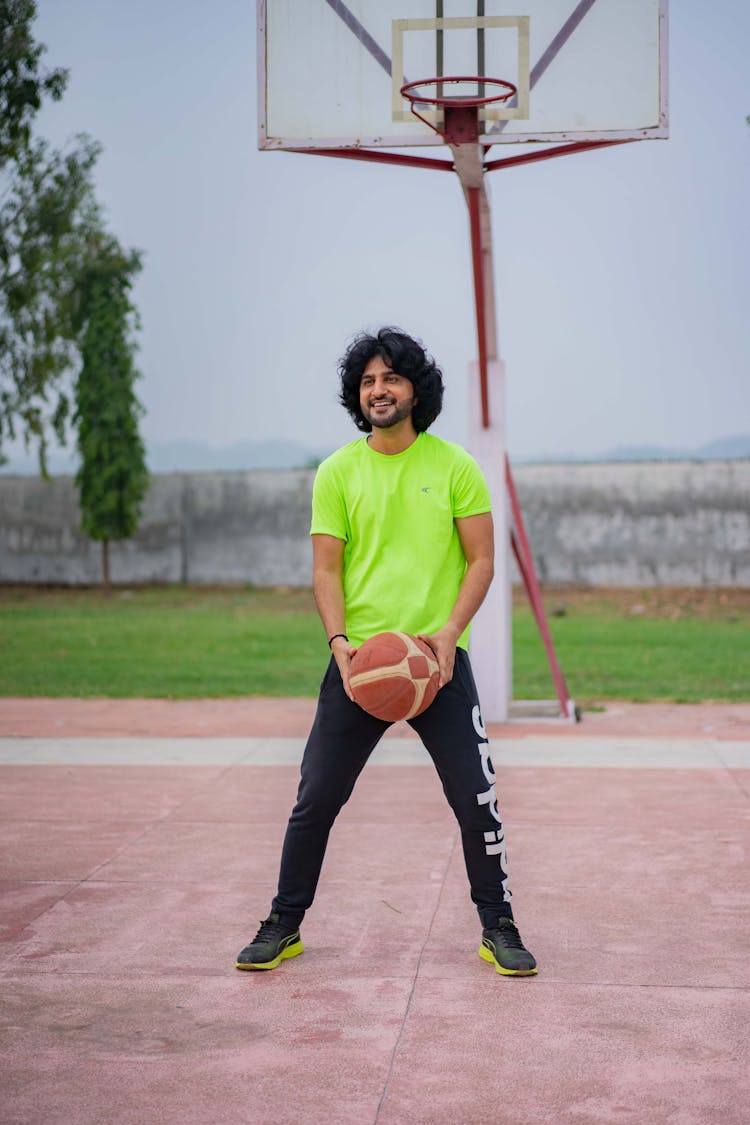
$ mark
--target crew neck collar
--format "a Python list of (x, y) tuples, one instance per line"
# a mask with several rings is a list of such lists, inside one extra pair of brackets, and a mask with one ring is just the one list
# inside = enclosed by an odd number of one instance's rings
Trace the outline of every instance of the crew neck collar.
[(378, 457), (388, 460), (396, 460), (404, 457), (410, 453), (418, 444), (422, 436), (422, 432), (418, 432), (413, 442), (403, 450), (395, 454), (384, 453), (372, 448), (369, 442), (369, 435), (365, 435), (364, 439), (365, 447), (369, 453)]

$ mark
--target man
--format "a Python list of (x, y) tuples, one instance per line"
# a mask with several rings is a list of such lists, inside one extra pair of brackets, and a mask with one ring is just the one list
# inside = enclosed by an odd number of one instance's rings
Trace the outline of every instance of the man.
[(426, 433), (442, 407), (443, 375), (418, 342), (396, 329), (384, 328), (376, 335), (357, 336), (340, 363), (341, 401), (365, 436), (343, 447), (320, 465), (312, 492), (313, 591), (332, 655), (321, 689), (316, 716), (303, 756), (297, 802), (289, 820), (281, 859), (278, 892), (256, 938), (237, 956), (238, 969), (270, 969), (303, 951), (299, 928), (306, 910), (312, 904), (331, 827), (367, 760), (390, 723), (372, 717), (354, 702), (349, 682), (350, 662), (359, 644), (379, 631), (398, 630), (419, 635), (432, 647), (440, 668), (440, 689), (432, 705), (410, 722), (431, 755), (460, 828), (471, 893), (483, 926), (479, 956), (505, 975), (535, 975), (537, 962), (524, 946), (514, 922), (507, 882), (504, 835), (494, 789), (495, 780), (467, 651), (470, 621), (484, 599), (493, 575), (493, 528), (488, 488), (475, 461), (460, 447)]

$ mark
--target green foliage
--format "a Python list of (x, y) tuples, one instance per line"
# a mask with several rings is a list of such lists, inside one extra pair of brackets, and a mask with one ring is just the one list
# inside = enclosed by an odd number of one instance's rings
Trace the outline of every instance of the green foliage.
[(67, 81), (67, 71), (41, 72), (40, 61), (45, 48), (33, 41), (31, 26), (37, 12), (34, 0), (0, 0), (0, 462), (3, 443), (19, 434), (38, 447), (42, 472), (45, 476), (46, 435), (51, 427), (63, 444), (70, 407), (70, 382), (77, 357), (74, 323), (77, 283), (93, 234), (101, 228), (101, 216), (95, 199), (92, 177), (100, 146), (82, 135), (67, 152), (60, 151), (32, 137), (33, 120), (45, 97), (61, 98)]
[(144, 449), (137, 430), (141, 409), (134, 395), (133, 334), (136, 316), (130, 297), (133, 278), (142, 267), (137, 252), (125, 253), (104, 229), (93, 186), (93, 169), (100, 147), (83, 135), (65, 153), (32, 136), (34, 119), (45, 97), (61, 98), (69, 76), (65, 70), (42, 71), (44, 46), (35, 42), (31, 28), (37, 13), (35, 0), (0, 0), (0, 463), (3, 443), (20, 431), (27, 445), (36, 440), (42, 474), (46, 476), (45, 451), (50, 426), (64, 445), (70, 413), (70, 383), (80, 355), (82, 365), (75, 396), (81, 469), (77, 477), (85, 532), (104, 543), (104, 580), (108, 585), (108, 541), (133, 534), (147, 485)]
[(99, 150), (94, 143), (82, 138), (74, 150), (65, 154), (51, 149), (42, 141), (37, 142), (2, 175), (7, 188), (0, 209), (0, 449), (4, 438), (15, 438), (17, 426), (27, 442), (37, 440), (43, 471), (47, 429), (51, 426), (61, 442), (65, 441), (65, 428), (70, 408), (70, 381), (77, 356), (74, 321), (78, 279), (92, 233), (99, 227), (99, 215), (90, 176)]
[(99, 238), (91, 248), (91, 257), (80, 274), (77, 306), (73, 320), (79, 330), (82, 366), (75, 389), (75, 420), (81, 464), (77, 477), (83, 529), (94, 540), (106, 541), (130, 537), (136, 530), (148, 481), (144, 449), (137, 424), (143, 412), (133, 389), (138, 375), (134, 363), (134, 334), (138, 317), (130, 296), (134, 277), (142, 268), (138, 252), (124, 253), (112, 236)]
[(32, 122), (46, 95), (57, 101), (62, 97), (68, 78), (68, 71), (59, 68), (53, 71), (40, 72), (40, 63), (46, 47), (33, 41), (31, 26), (37, 14), (36, 0), (0, 0), (0, 167), (27, 149), (30, 143)]

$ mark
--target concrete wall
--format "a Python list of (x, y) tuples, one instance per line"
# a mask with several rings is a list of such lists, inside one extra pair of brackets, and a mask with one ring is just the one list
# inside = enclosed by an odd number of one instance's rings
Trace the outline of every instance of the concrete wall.
[(541, 582), (603, 586), (750, 586), (750, 460), (713, 462), (661, 462), (523, 466), (514, 475)]
[[(309, 585), (312, 554), (308, 535), (312, 472), (304, 470), (287, 472), (259, 471), (243, 473), (172, 474), (153, 475), (143, 507), (139, 532), (131, 539), (110, 544), (111, 581), (123, 584), (169, 583), (279, 585)], [(80, 519), (74, 481), (67, 477), (45, 482), (37, 478), (0, 476), (0, 582), (77, 585), (97, 584), (101, 575), (101, 545), (88, 540), (79, 530)]]
[[(656, 586), (660, 585), (750, 586), (750, 461), (671, 462), (521, 466), (514, 474), (540, 579), (551, 584)], [(308, 534), (312, 474), (311, 470), (154, 475), (145, 503), (140, 530), (133, 539), (111, 544), (112, 581), (122, 584), (171, 583), (309, 586), (311, 550)], [(44, 482), (33, 477), (0, 477), (0, 583), (90, 585), (100, 580), (100, 547), (81, 534), (75, 488), (71, 477)]]

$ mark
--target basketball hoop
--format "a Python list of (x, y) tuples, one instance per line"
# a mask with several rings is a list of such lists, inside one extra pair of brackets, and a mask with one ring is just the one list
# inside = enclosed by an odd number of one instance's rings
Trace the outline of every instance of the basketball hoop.
[[(411, 104), (411, 110), (414, 115), (440, 135), (444, 135), (444, 131), (416, 110), (416, 104), (445, 108), (466, 109), (474, 108), (479, 109), (485, 106), (506, 102), (517, 93), (517, 86), (508, 81), (490, 77), (489, 76), (440, 76), (406, 83), (400, 88), (400, 92)], [(492, 86), (496, 88), (494, 93), (469, 95), (446, 95), (441, 92), (436, 96), (428, 96), (418, 92), (420, 88), (429, 86), (440, 88), (446, 84), (475, 83), (481, 86)]]

